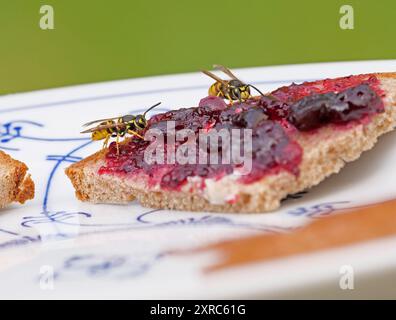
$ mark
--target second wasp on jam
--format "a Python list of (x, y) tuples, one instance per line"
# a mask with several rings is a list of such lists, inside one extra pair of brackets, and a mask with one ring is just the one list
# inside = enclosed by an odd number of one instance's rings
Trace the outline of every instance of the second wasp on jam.
[(228, 99), (232, 105), (233, 101), (244, 102), (252, 97), (250, 90), (251, 87), (256, 90), (259, 94), (263, 96), (263, 93), (259, 89), (254, 86), (250, 84), (245, 83), (239, 79), (227, 68), (221, 65), (214, 65), (213, 67), (223, 72), (231, 78), (230, 80), (224, 80), (212, 73), (206, 70), (202, 70), (202, 72), (217, 81), (211, 85), (208, 92), (209, 96), (216, 96), (224, 99)]

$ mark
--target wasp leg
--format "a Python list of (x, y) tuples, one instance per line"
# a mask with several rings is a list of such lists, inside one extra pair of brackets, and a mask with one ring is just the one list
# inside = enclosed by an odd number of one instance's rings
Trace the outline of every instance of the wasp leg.
[(119, 147), (119, 138), (120, 136), (118, 132), (117, 131), (116, 141), (117, 155), (118, 157), (120, 152)]
[(142, 139), (144, 139), (143, 136), (142, 136), (138, 133), (130, 129), (128, 131), (129, 134), (134, 135)]
[(228, 99), (231, 106), (233, 105), (233, 101), (230, 95), (228, 93), (226, 96), (227, 100)]
[(106, 149), (107, 148), (108, 142), (110, 138), (110, 135), (108, 135), (105, 139), (103, 145), (103, 147), (101, 148)]
[(239, 103), (240, 103), (244, 102), (241, 96), (241, 93), (239, 89), (237, 89), (236, 93)]

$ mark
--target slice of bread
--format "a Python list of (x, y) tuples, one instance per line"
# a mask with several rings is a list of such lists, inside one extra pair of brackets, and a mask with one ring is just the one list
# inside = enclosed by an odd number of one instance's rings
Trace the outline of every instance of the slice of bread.
[(314, 134), (307, 132), (300, 131), (292, 137), (302, 146), (303, 156), (299, 168), (299, 174), (295, 175), (287, 171), (266, 175), (260, 180), (250, 184), (239, 183), (232, 175), (226, 176), (218, 180), (210, 179), (205, 179), (205, 189), (198, 187), (203, 185), (192, 179), (179, 191), (162, 190), (159, 186), (153, 186), (148, 183), (148, 178), (144, 174), (131, 178), (127, 176), (106, 174), (98, 174), (98, 170), (106, 164), (105, 157), (107, 150), (100, 151), (79, 162), (72, 165), (65, 170), (76, 191), (77, 198), (83, 201), (88, 201), (96, 203), (124, 203), (136, 199), (145, 207), (195, 211), (232, 212), (261, 212), (273, 210), (280, 206), (280, 201), (289, 194), (296, 193), (316, 185), (331, 174), (336, 173), (348, 162), (355, 160), (365, 151), (372, 148), (380, 135), (392, 130), (396, 123), (396, 73), (373, 74), (380, 80), (380, 88), (384, 93), (383, 101), (385, 108), (385, 112), (375, 114), (368, 123), (362, 123), (340, 130), (336, 130), (330, 125), (317, 129)]
[(28, 200), (33, 199), (35, 190), (34, 182), (32, 180), (29, 174), (27, 174), (28, 168), (24, 163), (19, 161), (12, 158), (7, 154), (0, 150), (0, 191), (1, 189), (0, 198), (0, 208), (2, 208), (13, 202), (18, 202), (22, 204)]

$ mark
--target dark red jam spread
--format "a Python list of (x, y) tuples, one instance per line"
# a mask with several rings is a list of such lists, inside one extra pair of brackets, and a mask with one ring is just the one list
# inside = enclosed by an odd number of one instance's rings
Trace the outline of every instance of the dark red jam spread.
[(378, 95), (382, 96), (383, 92), (380, 88), (378, 78), (374, 75), (366, 75), (361, 75), (350, 76), (341, 78), (320, 80), (311, 82), (307, 82), (300, 84), (294, 84), (282, 87), (272, 92), (272, 95), (284, 102), (288, 103), (292, 103), (299, 100), (304, 97), (315, 94), (322, 94), (332, 92), (338, 93), (347, 89), (355, 87), (361, 84), (368, 84)]
[[(275, 90), (270, 97), (252, 98), (246, 102), (227, 105), (223, 99), (215, 97), (208, 97), (201, 100), (198, 107), (175, 110), (153, 116), (149, 121), (146, 131), (152, 128), (164, 134), (164, 163), (147, 163), (144, 156), (145, 151), (155, 140), (146, 141), (135, 137), (120, 146), (120, 151), (118, 155), (115, 143), (112, 143), (106, 156), (106, 165), (100, 168), (99, 174), (124, 174), (133, 175), (144, 174), (148, 176), (149, 183), (153, 185), (159, 184), (162, 188), (176, 190), (186, 183), (188, 177), (196, 177), (217, 179), (235, 172), (241, 167), (240, 163), (222, 162), (222, 150), (230, 147), (219, 140), (214, 146), (218, 151), (217, 163), (203, 163), (199, 161), (198, 152), (196, 152), (194, 163), (182, 164), (168, 161), (168, 150), (177, 150), (180, 146), (192, 142), (185, 139), (180, 141), (170, 138), (167, 131), (169, 121), (174, 121), (176, 132), (187, 128), (196, 134), (193, 143), (197, 146), (197, 150), (203, 146), (199, 145), (199, 132), (209, 132), (223, 129), (230, 133), (235, 129), (250, 129), (252, 140), (250, 152), (251, 160), (251, 169), (248, 174), (238, 176), (238, 182), (250, 183), (261, 179), (264, 175), (284, 170), (298, 175), (303, 150), (293, 138), (293, 131), (308, 131), (329, 124), (342, 125), (360, 121), (384, 110), (382, 99), (383, 93), (380, 89), (378, 79), (374, 76), (363, 75), (299, 84), (295, 84)], [(243, 142), (243, 132), (240, 136)], [(211, 147), (212, 140), (207, 147)]]
[(344, 124), (354, 120), (360, 120), (367, 116), (383, 111), (384, 107), (381, 98), (366, 84), (362, 84), (348, 89), (337, 94), (332, 92), (321, 94), (316, 94), (305, 97), (291, 105), (287, 120), (300, 130), (309, 130), (318, 128), (327, 123)]

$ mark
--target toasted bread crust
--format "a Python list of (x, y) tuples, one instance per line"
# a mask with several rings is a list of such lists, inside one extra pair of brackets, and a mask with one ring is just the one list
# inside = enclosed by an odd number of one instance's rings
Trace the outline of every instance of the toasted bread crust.
[(18, 202), (22, 204), (28, 200), (33, 199), (35, 190), (34, 182), (32, 180), (29, 174), (27, 174), (28, 168), (24, 163), (19, 161), (12, 158), (7, 154), (0, 150), (0, 184), (1, 188), (0, 201), (0, 208), (4, 207), (12, 202)]
[[(100, 175), (96, 172), (105, 162), (104, 158), (106, 150), (100, 151), (81, 161), (72, 165), (65, 170), (76, 191), (77, 198), (83, 201), (88, 201), (96, 203), (124, 203), (136, 198), (143, 206), (158, 208), (195, 211), (232, 212), (263, 212), (278, 208), (281, 200), (288, 195), (307, 189), (317, 184), (330, 175), (338, 172), (346, 163), (357, 159), (363, 152), (372, 148), (380, 135), (392, 130), (396, 123), (396, 73), (380, 73), (375, 75), (381, 80), (381, 87), (385, 92), (385, 112), (374, 116), (368, 124), (360, 124), (344, 130), (333, 130), (331, 125), (321, 128), (314, 134), (299, 132), (296, 137), (303, 149), (303, 158), (299, 167), (300, 174), (295, 176), (285, 171), (263, 177), (260, 181), (247, 185), (238, 183), (226, 177), (212, 184), (211, 188), (206, 187), (205, 194), (196, 188), (188, 191), (164, 191), (160, 189), (148, 188), (144, 176), (132, 178), (123, 176), (109, 175)], [(232, 203), (212, 201), (217, 193), (220, 198), (230, 194), (236, 195)]]

